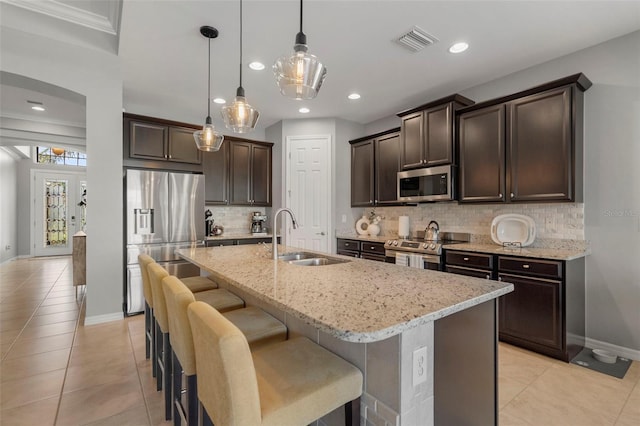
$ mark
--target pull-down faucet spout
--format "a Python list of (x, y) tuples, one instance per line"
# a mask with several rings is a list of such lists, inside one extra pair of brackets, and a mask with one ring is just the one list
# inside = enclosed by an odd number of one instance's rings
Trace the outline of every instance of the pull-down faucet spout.
[[(291, 217), (294, 230), (298, 228), (297, 222), (294, 213), (288, 208), (279, 208), (273, 216), (272, 237), (272, 245), (273, 259), (276, 260), (278, 259), (277, 247), (277, 243), (276, 228), (278, 215), (282, 212), (287, 212)], [(286, 219), (285, 222), (286, 224)]]

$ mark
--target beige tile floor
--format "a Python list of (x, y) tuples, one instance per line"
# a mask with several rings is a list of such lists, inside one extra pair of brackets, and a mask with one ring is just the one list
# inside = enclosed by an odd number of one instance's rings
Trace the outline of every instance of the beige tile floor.
[[(116, 426), (165, 425), (162, 392), (156, 392), (149, 361), (144, 358), (144, 318), (139, 316), (100, 325), (83, 326), (83, 291), (76, 296), (71, 281), (71, 261), (68, 257), (21, 259), (0, 264), (0, 424), (4, 426), (25, 425), (112, 425)], [(640, 425), (640, 363), (634, 362), (624, 379), (618, 379), (504, 344), (499, 345), (499, 400), (501, 425), (554, 425), (563, 426), (604, 425)]]

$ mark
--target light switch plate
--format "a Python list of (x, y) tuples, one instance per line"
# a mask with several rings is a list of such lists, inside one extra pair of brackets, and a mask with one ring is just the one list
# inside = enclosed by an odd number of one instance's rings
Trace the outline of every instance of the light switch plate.
[(346, 214), (343, 214), (341, 220), (342, 218), (342, 223), (346, 223), (347, 222), (347, 218)]
[(420, 384), (425, 382), (427, 378), (427, 347), (422, 347), (417, 349), (413, 353), (413, 359), (412, 374), (413, 378), (412, 382), (414, 387)]

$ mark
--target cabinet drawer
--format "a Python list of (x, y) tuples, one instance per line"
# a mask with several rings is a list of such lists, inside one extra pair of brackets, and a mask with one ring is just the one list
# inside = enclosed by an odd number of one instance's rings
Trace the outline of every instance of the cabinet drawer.
[(491, 270), (493, 267), (493, 255), (488, 255), (475, 253), (451, 251), (446, 250), (446, 265), (456, 265), (460, 266), (478, 268)]
[(338, 239), (337, 242), (337, 249), (340, 250), (354, 251), (359, 252), (360, 248), (359, 246), (360, 242), (359, 241), (344, 239)]
[(384, 243), (370, 242), (364, 241), (366, 242), (361, 242), (361, 246), (360, 248), (361, 252), (373, 253), (383, 255), (384, 257), (385, 252)]
[(230, 239), (226, 239), (224, 240), (207, 240), (205, 241), (206, 247), (210, 247), (225, 246), (235, 245), (235, 240)]
[(498, 260), (498, 268), (500, 272), (513, 272), (521, 274), (534, 275), (545, 277), (561, 279), (562, 275), (562, 262), (558, 261), (537, 260), (522, 258), (504, 257), (499, 255)]
[(360, 253), (358, 251), (346, 250), (342, 250), (338, 249), (337, 252), (338, 255), (342, 255), (347, 256), (358, 258), (360, 257)]
[(367, 253), (368, 252), (362, 252), (360, 256), (363, 259), (374, 260), (372, 261), (386, 262), (386, 257), (383, 255)]
[(445, 272), (453, 273), (455, 274), (474, 277), (482, 278), (491, 279), (491, 271), (487, 270), (476, 269), (461, 267), (446, 265), (445, 268)]

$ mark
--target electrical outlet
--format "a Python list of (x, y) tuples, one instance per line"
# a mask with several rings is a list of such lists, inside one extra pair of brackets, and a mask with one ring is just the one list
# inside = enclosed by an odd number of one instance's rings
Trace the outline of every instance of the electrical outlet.
[(5, 250), (10, 250), (11, 249), (11, 245), (6, 245), (5, 248)]
[(343, 214), (341, 220), (342, 218), (342, 223), (346, 223), (347, 222), (347, 218), (346, 214)]
[(427, 347), (422, 347), (417, 349), (413, 353), (413, 366), (412, 371), (413, 381), (413, 386), (416, 386), (420, 384), (425, 382), (427, 378)]

